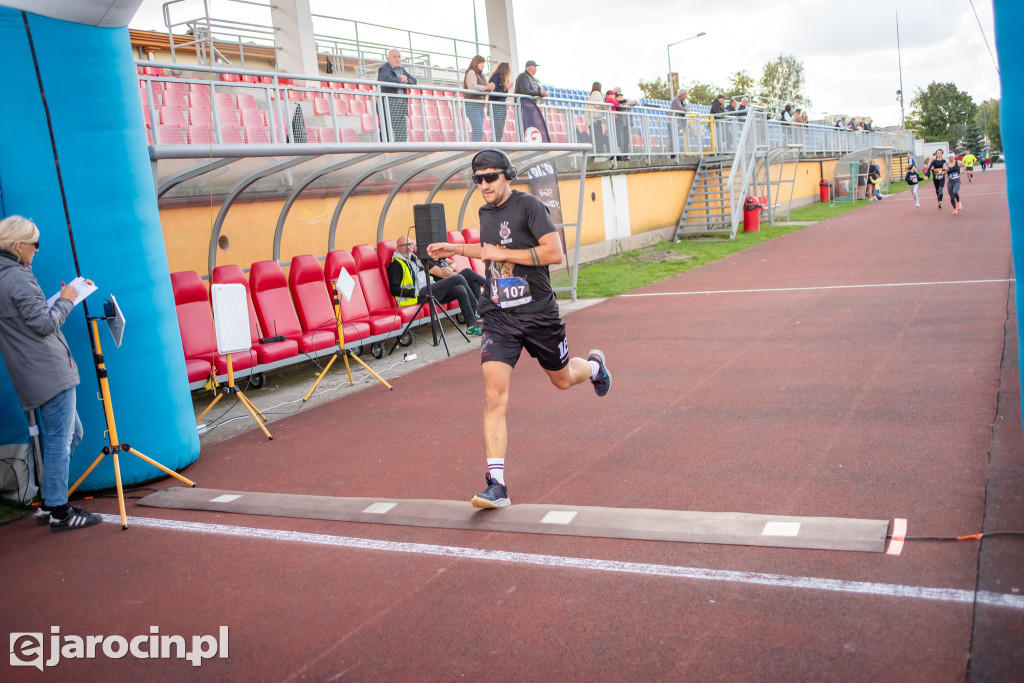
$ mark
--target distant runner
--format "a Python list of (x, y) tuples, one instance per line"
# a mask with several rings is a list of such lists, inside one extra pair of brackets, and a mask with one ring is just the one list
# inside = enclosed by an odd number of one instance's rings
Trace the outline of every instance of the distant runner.
[(973, 177), (973, 168), (977, 161), (977, 157), (969, 151), (963, 156), (962, 162), (967, 174), (968, 182), (971, 182)]
[(929, 166), (928, 171), (931, 175), (935, 190), (938, 202), (938, 209), (941, 210), (945, 183), (945, 172), (946, 164), (943, 158), (943, 151), (940, 149), (935, 151), (935, 157)]
[(951, 156), (949, 161), (946, 165), (947, 181), (948, 179), (947, 188), (951, 203), (953, 206), (953, 215), (957, 215), (962, 207), (959, 193), (961, 185), (961, 171), (963, 168), (963, 162), (956, 159), (956, 156)]
[(910, 159), (910, 164), (905, 177), (905, 181), (907, 182), (915, 200), (915, 207), (920, 207), (918, 191), (918, 186), (920, 178), (913, 159)]

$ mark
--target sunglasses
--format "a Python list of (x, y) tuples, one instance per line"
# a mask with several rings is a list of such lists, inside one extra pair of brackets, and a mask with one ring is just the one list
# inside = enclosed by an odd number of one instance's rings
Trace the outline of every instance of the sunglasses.
[(38, 239), (37, 241), (31, 242), (26, 242), (26, 244), (30, 244), (31, 245), (38, 251), (40, 248), (40, 242)]
[(474, 174), (472, 177), (473, 182), (478, 185), (484, 182), (493, 183), (497, 181), (503, 174), (502, 172), (491, 172), (489, 173), (482, 173)]

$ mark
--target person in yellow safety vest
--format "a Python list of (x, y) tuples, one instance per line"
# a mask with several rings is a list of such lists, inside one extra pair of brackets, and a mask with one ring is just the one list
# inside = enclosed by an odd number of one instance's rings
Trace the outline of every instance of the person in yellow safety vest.
[(964, 156), (962, 160), (968, 177), (968, 181), (971, 182), (973, 175), (973, 168), (977, 161), (977, 157), (972, 152), (968, 151)]
[[(425, 269), (415, 254), (416, 242), (402, 235), (397, 241), (395, 253), (387, 268), (390, 292), (395, 298), (399, 306), (411, 306), (425, 301), (427, 294), (426, 280), (427, 276)], [(482, 332), (476, 322), (476, 313), (475, 302), (468, 284), (462, 276), (457, 274), (441, 280), (431, 285), (431, 292), (438, 302), (445, 304), (457, 300), (467, 325), (467, 335), (480, 336)]]

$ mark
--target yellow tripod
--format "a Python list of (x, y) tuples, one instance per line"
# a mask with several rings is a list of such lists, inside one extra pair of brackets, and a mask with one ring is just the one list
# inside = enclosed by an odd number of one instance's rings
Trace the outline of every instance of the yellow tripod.
[(69, 497), (103, 459), (107, 454), (112, 455), (120, 513), (122, 530), (128, 529), (127, 523), (123, 490), (119, 466), (118, 454), (122, 451), (126, 451), (192, 487), (197, 484), (137, 451), (127, 443), (119, 443), (113, 411), (106, 370), (99, 338), (97, 321), (105, 318), (89, 318), (95, 353), (95, 361), (107, 427), (109, 444), (103, 447), (100, 455), (71, 487), (68, 492)]
[(303, 399), (303, 402), (307, 401), (311, 396), (323, 378), (328, 372), (339, 355), (343, 357), (350, 384), (350, 386), (354, 385), (349, 361), (350, 357), (360, 364), (389, 390), (393, 390), (392, 386), (382, 378), (357, 356), (345, 347), (343, 324), (340, 313), (340, 308), (336, 297), (334, 305), (337, 325), (337, 337), (339, 345), (339, 351), (334, 354)]
[(248, 411), (269, 440), (274, 439), (265, 426), (266, 418), (244, 394), (235, 384), (234, 380), (231, 353), (226, 354), (228, 377), (228, 384), (222, 387), (216, 397), (196, 419), (197, 425), (204, 417), (224, 395), (235, 394), (239, 400)]

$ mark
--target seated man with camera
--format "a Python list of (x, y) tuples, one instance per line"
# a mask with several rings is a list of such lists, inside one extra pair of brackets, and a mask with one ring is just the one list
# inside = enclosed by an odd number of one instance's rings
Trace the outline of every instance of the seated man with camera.
[[(426, 300), (427, 294), (427, 274), (423, 265), (415, 255), (416, 242), (402, 235), (397, 241), (395, 253), (387, 268), (390, 292), (396, 299), (399, 306), (415, 305)], [(431, 285), (431, 293), (439, 303), (447, 303), (457, 299), (467, 325), (466, 335), (481, 336), (481, 331), (476, 322), (476, 302), (470, 286), (461, 274), (451, 273)]]

